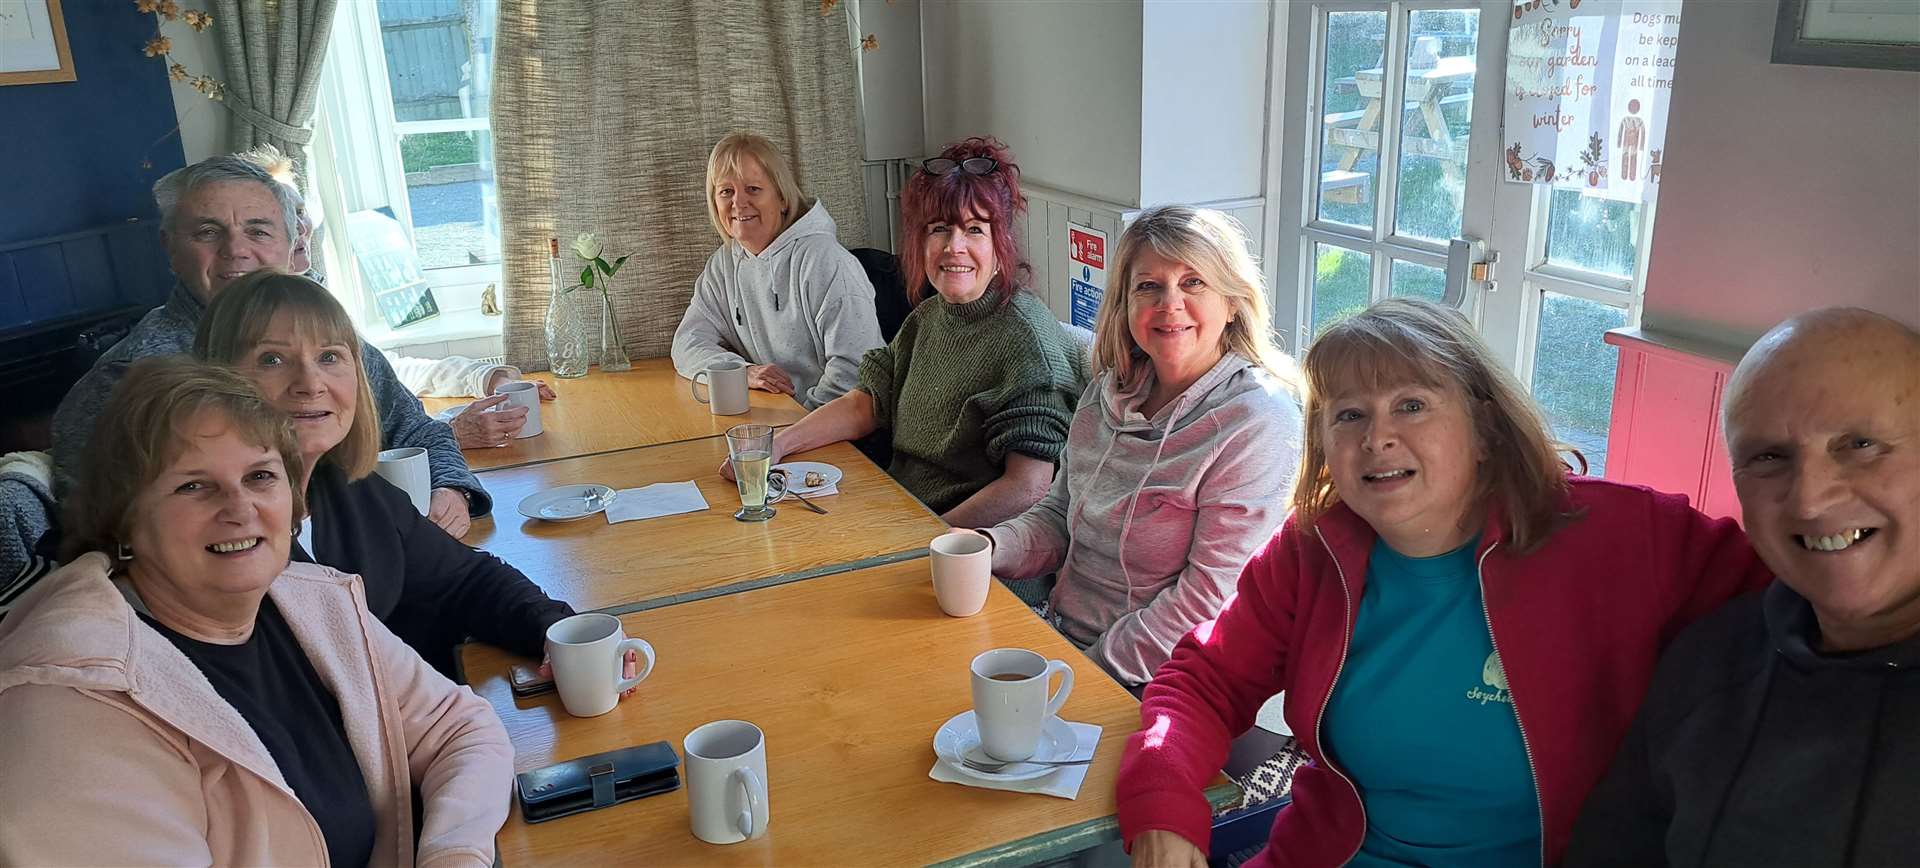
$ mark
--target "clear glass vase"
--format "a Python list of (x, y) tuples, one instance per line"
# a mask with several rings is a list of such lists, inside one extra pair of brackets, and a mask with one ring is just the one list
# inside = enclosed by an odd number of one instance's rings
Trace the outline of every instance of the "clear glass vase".
[(626, 371), (632, 368), (631, 360), (623, 347), (620, 330), (611, 301), (609, 288), (602, 286), (600, 294), (602, 299), (601, 334), (599, 364), (601, 371), (606, 372)]
[(587, 374), (599, 336), (599, 300), (594, 292), (567, 291), (555, 286), (547, 313), (545, 330), (550, 371), (559, 378), (577, 378)]

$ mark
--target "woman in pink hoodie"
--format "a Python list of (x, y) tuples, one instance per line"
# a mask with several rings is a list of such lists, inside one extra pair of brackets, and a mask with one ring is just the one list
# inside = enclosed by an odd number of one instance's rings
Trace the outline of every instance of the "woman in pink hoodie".
[[(491, 865), (512, 779), (512, 750), (497, 716), (481, 699), (438, 674), (370, 614), (358, 579), (323, 567), (289, 564), (289, 546), (302, 505), (303, 469), (289, 421), (237, 373), (180, 359), (153, 359), (136, 365), (115, 391), (92, 443), (114, 461), (94, 461), (68, 504), (68, 550), (85, 553), (27, 594), (0, 627), (0, 779), (0, 864)], [(411, 793), (417, 788), (424, 811), (415, 830)]]
[(1236, 222), (1220, 211), (1169, 205), (1142, 213), (1121, 236), (1113, 266), (1118, 279), (1095, 324), (1095, 377), (1082, 394), (1054, 480), (1045, 498), (1021, 514), (984, 531), (994, 541), (993, 572), (1016, 580), (1057, 575), (1044, 609), (1052, 624), (1119, 682), (1131, 686), (1146, 683), (1188, 630), (1220, 613), (1246, 560), (1272, 536), (1282, 520), (1297, 463), (1301, 429), (1298, 367), (1272, 340), (1262, 275)]
[(1561, 463), (1543, 417), (1458, 311), (1423, 301), (1394, 298), (1335, 324), (1317, 338), (1307, 356), (1306, 440), (1292, 518), (1242, 572), (1234, 601), (1183, 639), (1143, 695), (1142, 728), (1129, 739), (1117, 786), (1119, 824), (1137, 865), (1204, 866), (1211, 817), (1202, 791), (1265, 700), (1284, 691), (1284, 715), (1312, 762), (1294, 773), (1291, 804), (1277, 815), (1258, 866), (1409, 865), (1538, 866), (1560, 860), (1578, 809), (1605, 769), (1641, 701), (1662, 648), (1684, 625), (1770, 579), (1736, 523), (1696, 513), (1682, 497), (1575, 475)]

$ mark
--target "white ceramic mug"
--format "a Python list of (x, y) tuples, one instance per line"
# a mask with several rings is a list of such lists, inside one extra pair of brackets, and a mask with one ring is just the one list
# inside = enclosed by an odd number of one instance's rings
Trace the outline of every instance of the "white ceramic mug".
[(991, 584), (991, 541), (984, 535), (966, 531), (953, 531), (935, 538), (929, 546), (932, 577), (936, 599), (943, 612), (950, 616), (965, 617), (976, 614), (984, 607)]
[(686, 783), (692, 831), (697, 838), (712, 844), (730, 844), (763, 837), (770, 821), (764, 733), (752, 723), (736, 720), (723, 720), (702, 725), (688, 734), (683, 742), (686, 770)]
[(414, 507), (424, 516), (430, 513), (431, 474), (427, 450), (421, 447), (402, 447), (378, 452), (376, 473), (407, 494)]
[(539, 383), (527, 381), (514, 381), (501, 384), (495, 390), (495, 395), (508, 395), (508, 401), (496, 406), (494, 410), (502, 410), (512, 407), (523, 407), (527, 409), (527, 416), (515, 438), (529, 438), (543, 433), (543, 426), (541, 418), (541, 403), (539, 397)]
[[(637, 638), (627, 638), (618, 617), (601, 613), (585, 613), (562, 619), (547, 629), (545, 646), (563, 706), (569, 714), (580, 717), (591, 717), (606, 713), (616, 706), (622, 693), (635, 687), (649, 675), (655, 663), (655, 653), (649, 643)], [(632, 678), (621, 677), (625, 656), (630, 649), (644, 660), (639, 672)]]
[[(709, 404), (711, 414), (725, 416), (746, 414), (749, 408), (747, 377), (747, 366), (739, 362), (721, 362), (695, 374), (691, 387), (694, 400)], [(702, 396), (700, 388), (703, 384), (707, 387), (708, 395)]]
[[(1074, 682), (1073, 670), (1065, 661), (1047, 659), (1032, 651), (1008, 648), (988, 651), (977, 655), (970, 664), (971, 686), (976, 722), (983, 749), (994, 758), (1009, 762), (1027, 760), (1035, 752), (1046, 721), (1057, 714), (1069, 696)], [(1046, 690), (1054, 672), (1063, 675), (1059, 688), (1050, 698)]]

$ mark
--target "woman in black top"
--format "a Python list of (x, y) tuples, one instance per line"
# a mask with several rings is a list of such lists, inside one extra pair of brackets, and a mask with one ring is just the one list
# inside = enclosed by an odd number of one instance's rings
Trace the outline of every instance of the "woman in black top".
[(324, 287), (301, 276), (263, 270), (236, 282), (215, 297), (202, 319), (194, 353), (209, 361), (233, 366), (254, 382), (269, 401), (292, 416), (300, 450), (311, 471), (307, 489), (309, 517), (296, 543), (296, 555), (362, 577), (370, 610), (439, 671), (454, 674), (453, 647), (470, 636), (521, 655), (540, 656), (547, 626), (575, 612), (566, 603), (552, 600), (521, 572), (492, 556), (461, 544), (415, 510), (404, 492), (373, 473), (379, 449), (379, 426), (359, 353), (361, 344), (345, 311)]

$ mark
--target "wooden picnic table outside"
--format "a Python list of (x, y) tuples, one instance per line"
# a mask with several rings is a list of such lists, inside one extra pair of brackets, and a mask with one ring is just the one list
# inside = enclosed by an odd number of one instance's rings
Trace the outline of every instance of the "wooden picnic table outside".
[[(731, 426), (748, 423), (789, 425), (807, 414), (804, 407), (786, 395), (749, 390), (749, 412), (735, 416), (717, 416), (690, 394), (690, 381), (678, 376), (668, 358), (637, 360), (631, 371), (607, 373), (595, 369), (582, 378), (564, 379), (537, 372), (527, 378), (547, 381), (559, 398), (540, 405), (544, 433), (499, 447), (468, 449), (463, 453), (473, 471), (485, 471), (565, 458), (721, 435)], [(468, 403), (470, 399), (423, 398), (429, 413)]]
[[(1466, 159), (1467, 137), (1453, 137), (1444, 116), (1443, 106), (1470, 101), (1472, 94), (1452, 94), (1454, 82), (1474, 80), (1476, 59), (1471, 54), (1439, 58), (1433, 67), (1408, 70), (1403, 96), (1403, 111), (1418, 113), (1425, 131), (1424, 135), (1402, 135), (1402, 153), (1438, 159), (1446, 176), (1457, 184)], [(1358, 189), (1368, 174), (1353, 169), (1365, 152), (1380, 152), (1380, 128), (1385, 88), (1383, 68), (1359, 70), (1350, 78), (1335, 81), (1337, 87), (1353, 87), (1367, 102), (1361, 110), (1324, 114), (1323, 119), (1327, 146), (1341, 148), (1337, 168), (1322, 172), (1322, 186), (1328, 197), (1341, 201), (1362, 202)]]
[[(731, 516), (740, 507), (736, 485), (716, 472), (728, 455), (724, 436), (563, 459), (487, 472), (482, 478), (496, 502), (492, 515), (475, 521), (463, 541), (516, 565), (552, 596), (583, 610), (677, 601), (808, 576), (849, 564), (862, 565), (881, 559), (923, 558), (929, 542), (949, 527), (847, 442), (838, 443), (789, 457), (788, 461), (820, 461), (836, 466), (845, 474), (835, 495), (811, 499), (828, 513), (817, 515), (790, 499), (776, 505), (777, 515), (767, 522), (739, 522)], [(516, 508), (524, 497), (559, 485), (597, 483), (619, 490), (657, 483), (694, 481), (709, 506), (707, 511), (611, 524), (600, 514), (572, 522), (554, 522), (525, 518)]]
[[(1137, 701), (996, 581), (983, 612), (967, 619), (944, 616), (933, 597), (928, 562), (911, 560), (622, 616), (626, 634), (647, 640), (657, 652), (657, 666), (636, 693), (605, 715), (584, 719), (567, 716), (554, 693), (522, 700), (513, 697), (505, 673), (516, 658), (490, 646), (468, 644), (461, 658), (469, 684), (500, 713), (514, 746), (517, 773), (586, 755), (663, 740), (684, 756), (684, 735), (705, 722), (744, 719), (765, 731), (770, 815), (766, 837), (728, 846), (707, 845), (691, 835), (686, 790), (681, 790), (539, 824), (524, 824), (516, 807), (498, 838), (503, 865), (668, 864), (672, 865), (1027, 864), (1052, 860), (1118, 838), (1114, 784), (1124, 740), (1139, 726)], [(1104, 727), (1095, 757), (1075, 800), (966, 787), (931, 780), (934, 735), (943, 722), (971, 707), (968, 664), (982, 650), (1014, 646), (1070, 662), (1077, 680), (1061, 717)], [(1207, 794), (1217, 808), (1237, 797), (1238, 789), (1221, 776)]]

